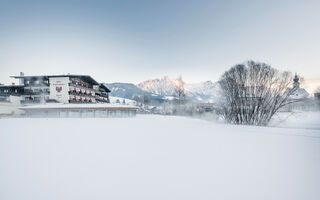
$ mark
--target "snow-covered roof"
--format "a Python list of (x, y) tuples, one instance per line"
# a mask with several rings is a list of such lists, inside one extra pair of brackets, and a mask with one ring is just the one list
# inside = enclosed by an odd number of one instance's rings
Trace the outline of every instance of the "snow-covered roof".
[(309, 97), (309, 94), (305, 89), (301, 88), (297, 88), (296, 91), (292, 92), (294, 93), (290, 95), (290, 98), (293, 99), (303, 99)]
[[(122, 103), (124, 99), (125, 102), (125, 105), (135, 105), (136, 103), (136, 101), (129, 99), (120, 97), (110, 96), (109, 97), (110, 103), (112, 104), (114, 104), (112, 103), (117, 104), (117, 100), (119, 100), (121, 104)], [(118, 104), (119, 106), (119, 103)]]
[(72, 104), (54, 103), (49, 103), (45, 104), (41, 104), (19, 107), (23, 110), (40, 109), (109, 109), (107, 108), (116, 109), (137, 109), (139, 108), (135, 106), (116, 104), (102, 104), (98, 103), (94, 104)]
[(94, 79), (90, 76), (88, 75), (84, 75), (68, 74), (63, 74), (59, 75), (43, 75), (27, 76), (22, 75), (16, 76), (9, 76), (12, 78), (19, 79), (23, 78), (28, 80), (31, 79), (47, 79), (57, 77), (78, 77), (89, 83), (93, 84), (94, 85), (99, 85), (99, 83)]

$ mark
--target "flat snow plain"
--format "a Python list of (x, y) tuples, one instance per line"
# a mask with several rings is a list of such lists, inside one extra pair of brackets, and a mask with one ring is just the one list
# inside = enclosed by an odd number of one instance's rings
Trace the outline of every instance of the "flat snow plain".
[(0, 200), (83, 200), (94, 199), (125, 200), (161, 200), (165, 199), (198, 200), (210, 199), (259, 200), (285, 200), (320, 200), (320, 129), (272, 127), (234, 126), (181, 117), (147, 116), (138, 116), (134, 118), (94, 119), (0, 119)]

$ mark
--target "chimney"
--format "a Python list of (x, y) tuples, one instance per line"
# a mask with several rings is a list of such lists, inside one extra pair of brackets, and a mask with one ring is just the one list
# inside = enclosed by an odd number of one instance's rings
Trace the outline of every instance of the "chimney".
[[(19, 80), (19, 85), (24, 85), (24, 78), (21, 78)], [(22, 76), (24, 76), (24, 73), (22, 72), (20, 72), (20, 76), (24, 77)]]

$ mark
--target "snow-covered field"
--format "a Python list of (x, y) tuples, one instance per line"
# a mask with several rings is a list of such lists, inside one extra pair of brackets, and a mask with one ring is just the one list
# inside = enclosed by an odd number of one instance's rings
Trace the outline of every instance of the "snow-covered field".
[(177, 199), (185, 200), (192, 199), (224, 199), (248, 200), (255, 199), (319, 200), (320, 196), (320, 129), (316, 128), (255, 127), (227, 125), (181, 117), (147, 116), (139, 116), (135, 118), (94, 119), (0, 119), (0, 200), (22, 200), (64, 199), (68, 200), (107, 199), (115, 200), (122, 199), (150, 200)]
[(309, 112), (293, 111), (295, 112), (284, 113), (280, 113), (275, 115), (273, 120), (271, 124), (273, 126), (291, 128), (313, 129), (317, 129), (320, 130), (320, 112)]

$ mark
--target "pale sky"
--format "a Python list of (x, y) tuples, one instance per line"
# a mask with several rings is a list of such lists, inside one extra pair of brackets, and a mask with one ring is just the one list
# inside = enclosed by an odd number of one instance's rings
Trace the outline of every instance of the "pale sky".
[(0, 0), (0, 83), (11, 83), (9, 75), (18, 75), (21, 70), (27, 75), (52, 74), (88, 74), (100, 82), (127, 82), (138, 83), (148, 79), (160, 77), (167, 75), (177, 77), (181, 75), (185, 82), (191, 83), (209, 80), (217, 81), (224, 71), (236, 64), (250, 59), (267, 63), (281, 70), (289, 70), (304, 76), (306, 80), (320, 80), (320, 1), (279, 1), (233, 1), (179, 0), (154, 0), (136, 1), (132, 0), (106, 1), (78, 1), (18, 1), (12, 0), (4, 1)]

